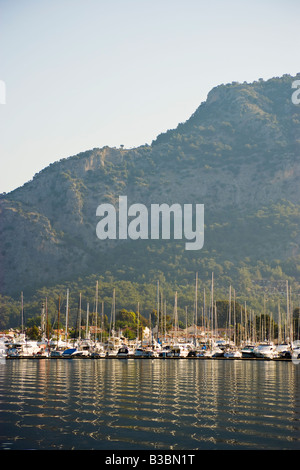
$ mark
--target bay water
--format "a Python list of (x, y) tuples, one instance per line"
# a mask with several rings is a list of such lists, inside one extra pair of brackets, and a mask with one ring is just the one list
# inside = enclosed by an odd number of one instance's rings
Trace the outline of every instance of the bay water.
[(300, 450), (300, 366), (288, 361), (281, 362), (277, 361), (195, 359), (105, 359), (30, 359), (8, 360), (0, 366), (0, 449), (71, 450), (203, 450), (270, 450)]

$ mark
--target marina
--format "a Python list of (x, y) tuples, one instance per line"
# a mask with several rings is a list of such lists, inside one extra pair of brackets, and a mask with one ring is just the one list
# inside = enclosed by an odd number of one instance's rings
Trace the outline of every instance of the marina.
[(71, 347), (50, 348), (46, 343), (40, 344), (39, 342), (27, 341), (24, 337), (23, 340), (14, 342), (1, 342), (1, 360), (18, 360), (22, 359), (43, 360), (75, 360), (79, 359), (83, 360), (114, 359), (142, 360), (146, 359), (157, 360), (177, 359), (192, 360), (203, 360), (207, 359), (214, 360), (220, 359), (227, 360), (260, 360), (289, 361), (300, 362), (300, 341), (294, 341), (292, 345), (278, 345), (268, 342), (262, 342), (255, 345), (246, 345), (241, 348), (233, 347), (229, 348), (224, 344), (216, 344), (211, 348), (195, 348), (192, 343), (178, 343), (175, 345), (161, 345), (161, 347), (147, 347), (130, 345), (123, 343), (121, 338), (114, 338), (122, 344), (112, 349), (109, 344), (95, 343), (88, 344), (87, 342), (80, 344), (73, 343)]
[[(69, 324), (70, 320), (69, 289), (67, 289), (65, 312), (65, 329), (60, 328), (61, 306), (60, 295), (58, 301), (57, 328), (50, 333), (47, 305), (47, 300), (42, 304), (41, 323), (38, 330), (40, 338), (36, 340), (28, 337), (23, 327), (23, 292), (21, 296), (22, 326), (20, 331), (13, 331), (9, 334), (0, 334), (0, 360), (23, 359), (177, 359), (204, 360), (202, 359), (292, 361), (296, 363), (300, 362), (300, 324), (299, 319), (300, 309), (295, 319), (291, 306), (292, 302), (291, 290), (286, 280), (286, 316), (281, 312), (278, 304), (278, 323), (276, 324), (272, 315), (266, 316), (264, 302), (264, 314), (255, 317), (253, 310), (248, 311), (246, 301), (243, 309), (240, 305), (240, 319), (237, 318), (236, 292), (230, 285), (228, 303), (226, 307), (226, 328), (218, 328), (218, 318), (217, 305), (214, 299), (214, 276), (212, 272), (210, 298), (208, 302), (204, 289), (203, 296), (202, 314), (198, 313), (198, 272), (195, 278), (193, 323), (189, 327), (186, 308), (185, 328), (179, 327), (177, 290), (174, 295), (173, 313), (168, 318), (168, 329), (166, 307), (158, 280), (156, 291), (156, 308), (153, 325), (150, 314), (148, 326), (144, 324), (146, 319), (141, 316), (138, 302), (136, 313), (123, 310), (119, 311), (119, 316), (124, 314), (126, 328), (122, 331), (116, 319), (116, 292), (113, 288), (109, 325), (104, 326), (104, 302), (102, 302), (102, 312), (98, 314), (99, 292), (98, 280), (96, 283), (94, 308), (92, 313), (87, 301), (85, 326), (82, 322), (82, 298), (80, 293), (75, 330), (71, 338)], [(136, 339), (131, 339), (127, 336), (129, 332)], [(131, 320), (131, 328), (127, 327)]]
[(149, 465), (205, 465), (205, 450), (300, 450), (300, 72), (297, 68), (300, 1), (212, 2), (75, 1), (0, 1), (1, 23), (1, 48), (0, 105), (1, 116), (0, 267), (0, 450), (96, 450), (97, 465), (126, 465), (139, 470)]
[(104, 327), (104, 308), (98, 313), (98, 281), (96, 285), (94, 309), (87, 304), (85, 322), (82, 318), (80, 295), (76, 327), (70, 328), (71, 318), (69, 304), (69, 289), (66, 296), (65, 315), (61, 315), (61, 305), (59, 296), (56, 327), (50, 329), (47, 314), (47, 298), (43, 305), (37, 339), (29, 336), (30, 329), (23, 328), (23, 296), (22, 301), (22, 328), (1, 333), (0, 342), (0, 383), (1, 421), (0, 449), (59, 449), (138, 450), (268, 449), (300, 449), (300, 419), (299, 387), (300, 361), (299, 317), (294, 318), (290, 300), (292, 295), (287, 284), (286, 313), (278, 312), (278, 324), (265, 314), (255, 315), (245, 304), (237, 315), (234, 289), (229, 289), (229, 301), (225, 307), (226, 327), (220, 326), (220, 317), (214, 297), (213, 274), (210, 296), (204, 296), (199, 315), (197, 274), (194, 292), (194, 311), (190, 323), (187, 315), (179, 320), (176, 291), (172, 312), (169, 317), (157, 282), (156, 310), (147, 322), (142, 317), (138, 303), (136, 313), (122, 310), (116, 314), (116, 297), (113, 289), (110, 316)]

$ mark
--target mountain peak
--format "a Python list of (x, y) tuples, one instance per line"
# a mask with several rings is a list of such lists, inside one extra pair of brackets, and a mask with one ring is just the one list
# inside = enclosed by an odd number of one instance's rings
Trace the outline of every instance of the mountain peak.
[[(223, 84), (212, 89), (204, 102), (186, 122), (158, 136), (151, 146), (144, 146), (134, 149), (95, 148), (51, 165), (35, 176), (31, 182), (3, 197), (0, 202), (1, 232), (1, 267), (0, 292), (5, 294), (27, 289), (32, 290), (38, 286), (65, 281), (100, 271), (110, 276), (134, 280), (151, 277), (156, 270), (179, 282), (200, 268), (206, 276), (213, 260), (221, 273), (227, 265), (225, 279), (240, 280), (234, 275), (241, 266), (251, 272), (268, 272), (268, 266), (276, 259), (285, 275), (296, 279), (300, 249), (299, 233), (300, 167), (299, 159), (300, 107), (292, 103), (292, 83), (297, 77), (285, 76), (264, 81)], [(103, 202), (115, 203), (120, 195), (126, 195), (131, 203), (197, 203), (205, 205), (205, 242), (200, 254), (190, 256), (176, 240), (151, 242), (143, 240), (123, 242), (116, 240), (99, 241), (96, 236), (96, 207)]]

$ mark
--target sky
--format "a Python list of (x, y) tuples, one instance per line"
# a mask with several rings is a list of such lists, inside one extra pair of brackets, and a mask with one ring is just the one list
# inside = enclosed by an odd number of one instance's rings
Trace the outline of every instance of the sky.
[(28, 0), (0, 0), (0, 192), (9, 192), (31, 180), (33, 176), (51, 163), (87, 150), (106, 146), (132, 148), (151, 143), (160, 134), (186, 121), (206, 98), (212, 88), (223, 83), (251, 81), (287, 74), (296, 75), (300, 70), (298, 49), (300, 8), (299, 0)]

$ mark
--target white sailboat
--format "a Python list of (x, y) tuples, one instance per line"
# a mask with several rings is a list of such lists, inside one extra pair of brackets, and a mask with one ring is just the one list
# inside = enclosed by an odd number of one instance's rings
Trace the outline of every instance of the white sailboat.
[(12, 342), (9, 346), (7, 350), (7, 357), (31, 357), (35, 356), (39, 351), (40, 353), (40, 348), (37, 342), (38, 341), (26, 340), (24, 335), (23, 334), (24, 338), (17, 339)]
[(286, 343), (281, 343), (276, 346), (276, 351), (281, 358), (290, 358), (292, 353), (290, 344)]
[(109, 338), (105, 346), (105, 353), (107, 357), (112, 356), (116, 356), (119, 350), (123, 345), (124, 347), (124, 341), (120, 336), (116, 335), (115, 326), (115, 289), (113, 289), (113, 294), (111, 311), (110, 326)]
[(294, 340), (292, 344), (292, 350), (291, 357), (294, 364), (299, 364), (300, 362), (300, 340)]
[(4, 364), (6, 360), (7, 354), (7, 340), (6, 342), (5, 338), (0, 338), (0, 364)]

